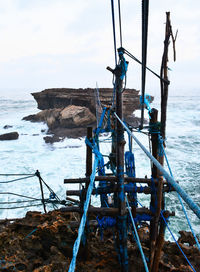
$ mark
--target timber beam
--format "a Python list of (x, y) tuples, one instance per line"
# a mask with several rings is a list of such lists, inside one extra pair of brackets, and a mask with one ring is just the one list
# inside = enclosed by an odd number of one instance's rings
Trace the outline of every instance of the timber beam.
[[(151, 179), (145, 178), (138, 178), (128, 177), (124, 177), (125, 184), (126, 183), (137, 183), (146, 184), (150, 185), (151, 183)], [(86, 183), (91, 180), (89, 179), (91, 178), (88, 177), (84, 178), (78, 178), (64, 179), (64, 184), (73, 184)], [(113, 176), (96, 176), (95, 179), (95, 181), (109, 181), (107, 182), (113, 183), (117, 182), (117, 177)], [(154, 182), (156, 186), (157, 182), (156, 179)], [(167, 184), (166, 180), (164, 183), (165, 184)]]
[[(92, 195), (96, 195), (96, 194), (100, 195), (103, 194), (107, 194), (119, 192), (118, 186), (116, 185), (112, 186), (109, 186), (109, 187), (93, 189), (92, 194)], [(138, 187), (135, 189), (126, 189), (126, 185), (125, 188), (125, 192), (128, 192), (150, 194), (152, 193), (152, 191), (151, 187)], [(67, 192), (66, 190), (66, 195), (69, 196), (80, 196), (82, 192), (80, 191), (82, 190), (68, 190)], [(166, 186), (163, 188), (163, 192), (170, 192), (175, 190), (171, 187), (170, 189), (168, 186)]]

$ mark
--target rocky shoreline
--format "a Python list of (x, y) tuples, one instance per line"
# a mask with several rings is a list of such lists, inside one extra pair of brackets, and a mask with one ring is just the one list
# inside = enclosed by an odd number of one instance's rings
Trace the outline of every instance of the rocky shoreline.
[[(61, 140), (66, 137), (70, 137), (74, 138), (81, 137), (86, 135), (86, 126), (96, 126), (96, 115), (102, 111), (102, 107), (107, 106), (107, 107), (111, 106), (113, 89), (109, 88), (100, 88), (98, 93), (96, 93), (96, 89), (86, 88), (88, 89), (80, 89), (58, 88), (56, 89), (47, 89), (40, 92), (32, 93), (32, 94), (38, 105), (38, 107), (41, 111), (37, 114), (24, 117), (23, 120), (34, 122), (45, 122), (48, 127), (48, 134), (52, 134), (54, 135), (44, 137), (45, 142), (52, 142)], [(139, 122), (138, 118), (134, 116), (133, 112), (140, 108), (139, 95), (139, 91), (132, 89), (126, 89), (123, 94), (123, 104), (124, 118), (126, 122), (133, 126), (138, 126)]]
[[(77, 230), (80, 220), (79, 214), (74, 213), (64, 212), (58, 210), (43, 214), (36, 212), (27, 212), (26, 218), (0, 221), (0, 271), (53, 272), (59, 272), (68, 271), (69, 266), (72, 256), (72, 250), (74, 242), (77, 236)], [(109, 228), (103, 231), (98, 225), (98, 223), (90, 226), (87, 247), (81, 246), (77, 260), (76, 271), (94, 272), (92, 271), (116, 272), (120, 270), (114, 243), (113, 238), (114, 229)], [(184, 272), (192, 271), (174, 242), (165, 241), (163, 248), (159, 269), (160, 272)], [(181, 236), (179, 239), (179, 244), (196, 270), (200, 267), (200, 255), (198, 250), (194, 245), (194, 240), (191, 234), (187, 232), (180, 232)], [(139, 272), (144, 271), (143, 265), (138, 247), (130, 231), (129, 235), (128, 246), (129, 264), (130, 272)], [(147, 225), (143, 225), (138, 231), (145, 255), (148, 256), (149, 250), (148, 244), (149, 238), (149, 229)]]

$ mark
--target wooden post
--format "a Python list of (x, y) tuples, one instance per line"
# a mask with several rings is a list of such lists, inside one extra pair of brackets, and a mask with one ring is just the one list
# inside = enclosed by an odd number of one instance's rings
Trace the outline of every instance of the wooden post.
[[(117, 138), (116, 153), (117, 175), (117, 181), (119, 193), (118, 194), (118, 207), (119, 211), (118, 222), (118, 246), (120, 254), (121, 262), (121, 271), (126, 272), (128, 271), (128, 265), (127, 242), (127, 231), (126, 208), (125, 198), (124, 185), (124, 147), (125, 143), (124, 136), (124, 129), (121, 123), (117, 120)], [(116, 113), (121, 120), (123, 120), (123, 98), (122, 100), (123, 81), (120, 76), (121, 76), (121, 69), (118, 65), (115, 70), (116, 80)]]
[[(151, 221), (150, 222), (150, 261), (149, 268), (151, 272), (151, 270), (153, 263), (154, 256), (155, 252), (155, 247), (157, 235), (157, 227), (155, 223), (156, 223), (156, 199), (155, 192), (152, 192), (151, 197), (151, 201), (150, 206), (153, 211), (154, 209), (154, 216), (153, 216)], [(153, 132), (156, 130), (155, 125), (156, 127), (157, 121), (158, 112), (154, 107), (150, 113), (150, 116), (151, 139), (152, 147), (152, 154), (157, 160), (158, 148), (158, 134)], [(153, 163), (152, 168), (152, 177), (153, 179), (157, 179), (158, 175), (158, 170), (157, 168)], [(155, 186), (154, 181), (152, 181), (152, 188), (156, 188), (153, 186)]]
[[(90, 146), (86, 145), (86, 178), (88, 178), (86, 181), (84, 190), (82, 190), (82, 194), (84, 195), (80, 195), (80, 203), (81, 211), (81, 217), (83, 214), (83, 209), (84, 203), (86, 199), (86, 195), (87, 191), (90, 181), (90, 176), (92, 173), (92, 150)], [(85, 247), (84, 254), (84, 259), (88, 260), (88, 241), (87, 239), (89, 231), (88, 227), (89, 225), (89, 219), (87, 216), (87, 222), (86, 227), (84, 231), (84, 237), (85, 235), (84, 244), (84, 249)], [(87, 138), (90, 142), (92, 139), (92, 127), (87, 127)]]
[(44, 212), (47, 213), (44, 199), (44, 195), (42, 183), (42, 179), (40, 175), (40, 173), (37, 169), (36, 174), (37, 178), (38, 177), (40, 185), (42, 199), (43, 209), (44, 207)]
[[(165, 31), (164, 50), (162, 60), (160, 73), (160, 77), (164, 79), (164, 80), (165, 81), (161, 80), (161, 133), (164, 141), (165, 140), (166, 130), (167, 106), (168, 94), (168, 88), (170, 83), (168, 80), (168, 49), (170, 41), (170, 37), (172, 38), (174, 53), (174, 62), (176, 59), (175, 45), (176, 37), (174, 39), (170, 18), (170, 12), (166, 12), (166, 26)], [(159, 263), (162, 249), (164, 242), (165, 224), (163, 220), (161, 220), (160, 225), (159, 234), (157, 238), (156, 245), (156, 250), (153, 263), (152, 272), (158, 272), (159, 270)], [(161, 175), (160, 176), (160, 183), (158, 192), (160, 197), (158, 204), (157, 213), (157, 214), (160, 213), (161, 209), (164, 209), (164, 194), (162, 193), (163, 183), (163, 179)], [(162, 157), (159, 157), (159, 161), (162, 166), (164, 165), (164, 156), (160, 156)]]
[[(92, 173), (92, 150), (87, 144), (86, 151), (86, 172), (85, 176), (89, 178)], [(93, 134), (92, 127), (87, 127), (87, 137), (89, 141), (91, 141)], [(88, 188), (90, 180), (89, 179), (86, 183), (86, 189)]]

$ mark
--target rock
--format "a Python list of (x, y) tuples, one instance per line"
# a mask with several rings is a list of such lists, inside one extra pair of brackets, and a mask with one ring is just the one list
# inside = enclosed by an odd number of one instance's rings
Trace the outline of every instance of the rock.
[(61, 127), (68, 128), (83, 127), (93, 123), (96, 121), (96, 117), (92, 114), (88, 108), (84, 107), (71, 105), (67, 107), (60, 112), (60, 116), (59, 118)]
[[(52, 133), (59, 137), (74, 137), (85, 136), (86, 132), (86, 126), (91, 125), (95, 128), (96, 111), (99, 113), (100, 106), (97, 107), (97, 100), (96, 89), (86, 88), (88, 89), (82, 89), (57, 88), (53, 89), (47, 89), (41, 92), (32, 93), (33, 96), (38, 104), (38, 108), (43, 110), (35, 115), (30, 115), (22, 119), (25, 120), (35, 122), (45, 122), (48, 126), (49, 129), (47, 133)], [(129, 125), (138, 126), (139, 122), (139, 119), (132, 114), (135, 110), (140, 108), (139, 95), (139, 91), (132, 89), (126, 89), (123, 93), (123, 103), (124, 119)], [(99, 88), (99, 98), (101, 106), (110, 106), (112, 103), (112, 97), (113, 89), (109, 88)]]
[(43, 137), (44, 141), (47, 143), (51, 143), (52, 145), (52, 143), (61, 141), (63, 138), (61, 137), (59, 137), (55, 135), (51, 136), (47, 136)]
[(14, 126), (8, 125), (6, 125), (2, 128), (7, 129), (12, 128)]
[[(40, 212), (28, 212), (25, 218), (17, 219), (11, 223), (5, 222), (0, 230), (0, 251), (1, 255), (0, 266), (0, 271), (11, 271), (56, 272), (68, 271), (70, 262), (72, 258), (73, 245), (77, 236), (77, 228), (80, 222), (79, 215), (55, 210), (42, 215)], [(103, 240), (101, 236), (101, 231), (97, 231), (97, 227), (93, 227), (93, 231), (90, 230), (87, 237), (88, 238), (87, 249), (81, 244), (76, 264), (76, 271), (84, 271), (89, 272), (100, 271), (105, 272), (116, 271), (120, 271), (120, 268), (115, 247), (115, 242), (112, 229), (107, 229), (103, 230)], [(174, 250), (177, 246), (175, 243), (165, 242), (159, 267), (159, 272), (184, 272), (192, 271), (178, 249), (176, 255)], [(144, 268), (138, 247), (134, 239), (127, 242), (130, 272), (137, 272), (144, 271)], [(196, 271), (198, 271), (199, 263), (197, 259), (199, 256), (198, 248), (190, 247), (187, 252), (189, 259)], [(141, 231), (148, 232), (146, 226), (140, 230), (141, 242), (144, 253), (147, 257), (149, 252), (148, 241), (144, 242), (146, 238)], [(128, 237), (132, 237), (131, 231)]]
[(179, 231), (180, 236), (178, 240), (178, 242), (183, 244), (187, 243), (191, 246), (195, 245), (196, 243), (196, 242), (192, 233), (187, 231)]
[(86, 135), (86, 127), (89, 125), (94, 125), (96, 118), (90, 111), (88, 108), (84, 107), (71, 105), (65, 108), (55, 109), (47, 109), (40, 112), (35, 115), (30, 115), (22, 119), (27, 120), (35, 122), (45, 122), (49, 128), (48, 133), (55, 134), (55, 137), (46, 136), (44, 139), (46, 143), (51, 143), (59, 141), (66, 137), (76, 137), (74, 138), (80, 137)]
[(0, 140), (14, 140), (18, 139), (19, 135), (18, 132), (9, 132), (11, 133), (1, 134), (0, 136)]
[[(96, 89), (87, 88), (85, 89), (55, 88), (50, 89), (46, 89), (41, 92), (31, 93), (38, 104), (38, 108), (42, 110), (47, 109), (58, 108), (62, 108), (66, 107), (70, 105), (83, 106), (89, 108), (94, 115), (96, 111)], [(127, 89), (123, 92), (124, 108), (127, 115), (131, 114), (134, 110), (140, 108), (139, 102), (139, 98), (138, 91), (134, 89)], [(110, 105), (112, 102), (112, 96), (113, 88), (99, 88), (99, 94), (100, 100), (103, 105)]]

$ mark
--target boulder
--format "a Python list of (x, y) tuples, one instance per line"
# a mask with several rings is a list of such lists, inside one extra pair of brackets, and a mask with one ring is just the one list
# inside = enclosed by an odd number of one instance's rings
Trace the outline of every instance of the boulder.
[(18, 139), (19, 135), (18, 132), (9, 132), (11, 133), (1, 134), (0, 136), (0, 140), (14, 140)]
[(92, 124), (96, 121), (96, 117), (92, 114), (88, 108), (84, 107), (71, 105), (63, 109), (64, 108), (47, 109), (40, 112), (35, 115), (30, 115), (22, 119), (34, 122), (45, 122), (51, 131), (57, 128), (73, 128), (84, 127), (88, 125)]
[(84, 107), (71, 105), (67, 107), (60, 112), (60, 118), (59, 116), (61, 128), (62, 127), (67, 128), (82, 127), (95, 122), (96, 121), (96, 117), (92, 114), (88, 108)]
[(7, 129), (12, 128), (12, 126), (10, 125), (6, 125), (2, 128)]
[(184, 244), (190, 244), (188, 245), (192, 246), (196, 244), (196, 242), (192, 233), (187, 231), (179, 231), (180, 236), (178, 240), (179, 243)]

